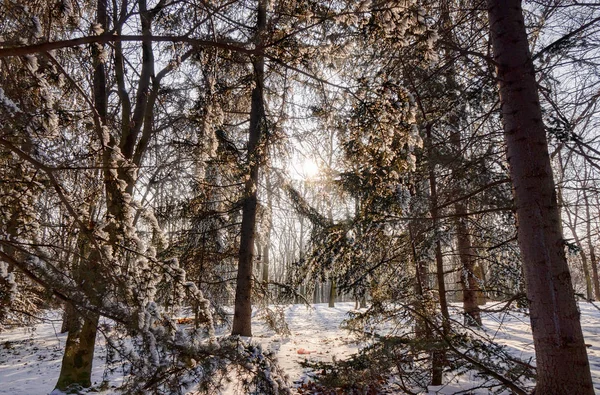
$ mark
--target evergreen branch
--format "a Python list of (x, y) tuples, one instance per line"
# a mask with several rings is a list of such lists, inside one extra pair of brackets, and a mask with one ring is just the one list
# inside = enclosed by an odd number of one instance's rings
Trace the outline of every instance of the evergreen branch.
[(22, 56), (32, 54), (47, 52), (59, 49), (79, 46), (93, 43), (104, 44), (114, 42), (157, 42), (184, 43), (199, 47), (212, 48), (217, 48), (250, 55), (258, 54), (260, 51), (256, 49), (252, 49), (222, 41), (217, 41), (205, 40), (183, 36), (165, 36), (143, 35), (118, 35), (111, 32), (106, 34), (86, 36), (73, 39), (41, 43), (29, 45), (0, 48), (0, 58), (15, 56)]
[(315, 225), (325, 228), (333, 225), (333, 222), (321, 214), (306, 201), (294, 187), (289, 184), (285, 185), (285, 189), (293, 204), (297, 212), (311, 221)]
[(597, 23), (600, 22), (600, 16), (592, 20), (569, 33), (556, 40), (550, 44), (543, 48), (532, 57), (534, 61), (546, 53), (554, 51), (560, 49), (561, 46), (567, 44), (570, 39), (579, 34), (584, 32), (588, 28)]

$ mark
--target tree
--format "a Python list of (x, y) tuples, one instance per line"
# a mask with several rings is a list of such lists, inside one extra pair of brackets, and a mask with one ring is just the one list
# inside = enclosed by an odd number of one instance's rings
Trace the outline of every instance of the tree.
[[(68, 43), (53, 53), (30, 48), (22, 59), (7, 53), (3, 60), (0, 112), (18, 112), (0, 131), (3, 162), (5, 156), (32, 171), (32, 176), (23, 171), (11, 173), (10, 184), (2, 190), (2, 202), (6, 202), (5, 190), (19, 186), (29, 189), (28, 182), (37, 187), (50, 207), (46, 213), (37, 210), (32, 188), (22, 200), (23, 206), (14, 206), (16, 223), (31, 224), (31, 236), (15, 226), (21, 240), (2, 239), (0, 275), (8, 281), (13, 278), (6, 272), (5, 262), (45, 287), (50, 294), (73, 307), (77, 325), (70, 326), (63, 366), (57, 388), (67, 390), (88, 386), (99, 316), (110, 317), (120, 334), (128, 333), (127, 340), (119, 336), (107, 336), (109, 347), (131, 362), (127, 392), (153, 391), (171, 393), (194, 383), (209, 389), (219, 385), (217, 370), (229, 375), (231, 364), (240, 363), (240, 373), (247, 378), (249, 362), (263, 353), (246, 343), (215, 338), (210, 304), (169, 252), (165, 252), (165, 236), (151, 208), (161, 203), (153, 194), (169, 184), (153, 169), (167, 167), (171, 173), (183, 173), (177, 162), (164, 161), (163, 155), (179, 143), (194, 144), (186, 139), (191, 124), (182, 125), (177, 113), (189, 114), (195, 103), (177, 90), (187, 78), (172, 78), (170, 74), (194, 53), (198, 58), (202, 48), (161, 48), (149, 39), (153, 31), (172, 33), (190, 26), (171, 25), (169, 19), (183, 11), (180, 3), (154, 2), (149, 10), (145, 0), (109, 4), (105, 1), (98, 1), (98, 17), (86, 7), (80, 12), (98, 21), (90, 38), (92, 54)], [(6, 21), (17, 26), (8, 30), (2, 50), (22, 45), (19, 23), (37, 26), (40, 19), (28, 12), (33, 9), (11, 2), (5, 10), (14, 11)], [(179, 332), (174, 316), (184, 297), (203, 322), (192, 336)], [(65, 255), (60, 243), (40, 241), (39, 234), (70, 227), (72, 235)], [(140, 25), (143, 34), (131, 43), (117, 42), (110, 47), (99, 35), (123, 37), (123, 30)], [(60, 29), (55, 28), (28, 41), (42, 46), (62, 37)], [(285, 382), (268, 378), (271, 384), (253, 379), (247, 383), (268, 392), (275, 388), (285, 391)], [(193, 354), (199, 370), (182, 369)], [(13, 85), (12, 66), (21, 73), (21, 85)], [(255, 361), (268, 370), (277, 368), (261, 357)], [(112, 28), (117, 34), (107, 31), (107, 15), (112, 15)], [(0, 225), (3, 230), (12, 226), (3, 215)], [(164, 68), (156, 71), (154, 55)], [(39, 11), (41, 15), (48, 14), (45, 3)], [(204, 355), (210, 355), (217, 357), (209, 362)], [(199, 6), (196, 10), (200, 15), (206, 10)], [(165, 368), (171, 362), (177, 369)], [(162, 182), (160, 189), (152, 185)]]
[[(256, 216), (258, 203), (257, 194), (259, 175), (259, 170), (263, 157), (262, 153), (265, 149), (261, 145), (266, 126), (266, 121), (264, 97), (265, 61), (263, 56), (259, 55), (253, 60), (253, 67), (254, 87), (251, 94), (251, 104), (247, 159), (248, 173), (243, 196), (242, 217), (238, 269), (236, 286), (235, 307), (232, 331), (233, 335), (251, 336), (251, 317), (252, 305), (251, 301), (253, 280), (254, 248), (254, 243), (256, 228)], [(265, 39), (267, 19), (267, 0), (259, 0), (256, 13), (257, 17), (255, 39), (256, 46), (261, 50)]]
[(560, 219), (548, 148), (535, 77), (520, 0), (487, 0), (490, 21), (491, 39), (497, 70), (507, 153), (514, 190), (518, 231), (518, 239), (523, 259), (537, 363), (536, 394), (594, 394), (586, 350), (566, 259)]

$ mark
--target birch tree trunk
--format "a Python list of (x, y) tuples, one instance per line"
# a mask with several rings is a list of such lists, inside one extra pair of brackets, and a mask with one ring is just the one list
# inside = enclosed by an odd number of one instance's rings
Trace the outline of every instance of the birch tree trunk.
[(530, 316), (536, 354), (537, 372), (536, 395), (594, 394), (588, 360), (564, 249), (564, 243), (553, 177), (532, 60), (529, 49), (520, 0), (487, 0), (490, 22), (491, 38), (499, 82), (501, 106), (518, 225), (518, 239), (523, 261), (528, 297), (530, 304)]

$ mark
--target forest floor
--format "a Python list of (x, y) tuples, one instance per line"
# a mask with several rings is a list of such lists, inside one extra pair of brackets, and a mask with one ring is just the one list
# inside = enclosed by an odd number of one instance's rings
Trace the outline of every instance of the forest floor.
[[(303, 305), (293, 305), (286, 308), (285, 313), (292, 336), (275, 335), (264, 323), (257, 320), (253, 329), (254, 335), (253, 340), (262, 344), (264, 349), (275, 352), (281, 365), (288, 375), (290, 383), (296, 387), (309, 379), (310, 373), (299, 364), (306, 359), (313, 361), (331, 361), (334, 357), (339, 360), (357, 352), (365, 344), (358, 341), (356, 337), (339, 328), (340, 324), (354, 307), (354, 303), (337, 303), (335, 308), (328, 308), (326, 304), (318, 304), (309, 309)], [(13, 395), (44, 395), (51, 392), (58, 376), (66, 334), (60, 334), (60, 312), (52, 312), (45, 322), (32, 327), (13, 329), (0, 333), (0, 394)], [(521, 313), (487, 313), (483, 315), (485, 335), (506, 346), (511, 354), (526, 361), (533, 357), (534, 353), (528, 317)], [(581, 302), (582, 324), (588, 350), (596, 392), (600, 395), (600, 309), (589, 303)], [(106, 347), (99, 337), (94, 363), (93, 380), (97, 385), (107, 378), (111, 389), (97, 393), (102, 395), (119, 394), (116, 389), (124, 379), (117, 372), (105, 377)], [(447, 384), (441, 387), (430, 387), (430, 394), (455, 394), (477, 385), (478, 377), (473, 371), (459, 376), (445, 376)], [(476, 390), (468, 393), (488, 393), (488, 390)], [(488, 303), (487, 309), (499, 308)]]

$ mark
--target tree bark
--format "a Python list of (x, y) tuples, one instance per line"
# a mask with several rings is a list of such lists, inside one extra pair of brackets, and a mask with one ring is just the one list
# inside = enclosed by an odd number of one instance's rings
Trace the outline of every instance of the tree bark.
[(584, 188), (583, 194), (586, 208), (586, 213), (587, 241), (590, 254), (590, 262), (592, 270), (592, 278), (594, 289), (595, 300), (597, 301), (600, 300), (600, 284), (598, 276), (598, 271), (596, 258), (594, 246), (592, 241), (591, 230), (591, 226), (590, 209), (588, 196)]
[[(332, 274), (330, 277), (330, 284), (328, 300), (328, 307), (333, 308), (335, 307), (335, 302), (337, 295), (337, 287), (335, 278)], [(333, 224), (333, 203), (331, 200), (332, 193), (329, 182), (326, 186), (326, 191), (329, 195), (328, 208), (328, 220)], [(333, 149), (330, 149), (329, 152), (327, 165), (329, 170), (333, 165)], [(332, 141), (333, 137), (330, 133), (330, 138), (328, 147), (333, 147), (333, 143)]]
[[(242, 209), (242, 218), (236, 290), (234, 315), (232, 331), (232, 335), (252, 336), (251, 325), (251, 318), (252, 304), (251, 300), (252, 288), (252, 270), (254, 254), (254, 243), (256, 223), (258, 175), (262, 155), (259, 145), (264, 127), (265, 115), (263, 92), (264, 78), (264, 57), (259, 55), (253, 60), (255, 86), (252, 91), (248, 148), (248, 155), (249, 177), (245, 184), (245, 194)], [(267, 0), (260, 0), (257, 12), (257, 34), (256, 38), (257, 46), (261, 46), (266, 25), (266, 18)]]
[(574, 237), (575, 244), (579, 250), (582, 266), (586, 288), (586, 299), (589, 301), (593, 300), (592, 281), (588, 264), (587, 256), (584, 250), (583, 245), (576, 231), (577, 227), (577, 213), (574, 214), (575, 219), (572, 218), (570, 213), (567, 208), (568, 219), (569, 219), (568, 227), (573, 235)]
[(91, 386), (91, 371), (94, 353), (95, 341), (99, 317), (96, 313), (89, 317), (85, 317), (79, 315), (71, 321), (71, 326), (68, 330), (68, 334), (59, 377), (56, 388), (62, 391), (73, 390), (78, 390), (78, 387), (87, 388)]
[[(481, 326), (482, 324), (479, 306), (479, 299), (481, 294), (481, 290), (479, 284), (479, 279), (476, 275), (476, 269), (475, 254), (472, 244), (468, 224), (467, 207), (465, 201), (459, 201), (454, 204), (455, 215), (454, 220), (458, 252), (461, 268), (460, 284), (462, 289), (464, 318), (464, 324), (468, 326)], [(450, 140), (456, 155), (455, 162), (463, 162), (458, 159), (462, 156), (461, 150), (460, 133), (457, 118), (451, 126), (454, 130), (451, 133)], [(454, 192), (456, 196), (463, 196), (465, 193), (461, 185), (461, 177), (460, 172), (455, 165), (452, 168), (452, 173), (455, 179), (456, 186)], [(449, 88), (452, 89), (453, 80)]]
[(336, 291), (336, 283), (334, 279), (331, 279), (330, 282), (329, 294), (328, 301), (328, 307), (332, 307), (331, 308), (335, 307)]
[(586, 298), (589, 302), (593, 299), (592, 282), (586, 254), (583, 247), (583, 244), (577, 233), (579, 213), (578, 203), (573, 206), (574, 213), (572, 213), (567, 202), (564, 201), (562, 190), (562, 177), (564, 174), (563, 162), (561, 151), (558, 149), (559, 166), (560, 170), (559, 183), (556, 187), (558, 202), (563, 209), (567, 216), (566, 226), (568, 227), (572, 234), (580, 255), (586, 288)]
[(61, 328), (60, 331), (61, 334), (66, 333), (77, 324), (75, 322), (77, 318), (75, 309), (71, 303), (64, 303)]
[(553, 177), (532, 60), (529, 48), (520, 0), (487, 0), (492, 42), (499, 83), (501, 108), (518, 224), (518, 239), (523, 260), (532, 329), (536, 353), (537, 373), (536, 394), (594, 394), (588, 360), (564, 249), (564, 243)]
[[(482, 325), (479, 307), (479, 297), (481, 293), (479, 285), (479, 280), (476, 275), (475, 253), (472, 247), (471, 238), (468, 225), (467, 206), (466, 201), (458, 200), (454, 205), (455, 214), (454, 219), (459, 259), (461, 264), (461, 270), (460, 283), (462, 288), (464, 319), (464, 324), (468, 326), (478, 326)], [(447, 97), (452, 106), (460, 106), (448, 114), (448, 126), (450, 130), (450, 142), (454, 156), (450, 166), (455, 185), (453, 192), (455, 196), (464, 196), (465, 192), (462, 183), (464, 179), (462, 166), (463, 152), (461, 145), (461, 114), (464, 114), (464, 107), (459, 105), (458, 91), (460, 87), (456, 79), (456, 73), (450, 49), (445, 49), (445, 58), (449, 66), (445, 74)], [(441, 17), (444, 38), (449, 42), (454, 42), (450, 12), (450, 5), (448, 1), (444, 1), (441, 8), (442, 12)]]
[[(62, 391), (77, 390), (81, 388), (87, 388), (91, 386), (91, 377), (96, 335), (99, 318), (99, 314), (89, 311), (83, 314), (73, 305), (67, 305), (63, 325), (68, 333), (59, 376), (57, 381), (56, 388)], [(79, 235), (78, 245), (80, 252), (78, 261), (73, 270), (73, 275), (92, 305), (99, 305), (104, 291), (104, 282), (99, 271), (99, 262), (100, 256), (97, 251), (90, 250), (85, 236)]]
[[(442, 315), (445, 334), (449, 333), (449, 323), (450, 317), (448, 307), (445, 283), (443, 263), (443, 258), (441, 246), (437, 232), (439, 228), (438, 195), (437, 197), (437, 182), (433, 163), (429, 163), (430, 204), (430, 212), (433, 224), (432, 225), (435, 239), (435, 251), (436, 273), (440, 307)], [(432, 156), (432, 139), (430, 126), (428, 126), (426, 132), (427, 139), (426, 142), (427, 154), (430, 159)]]
[(265, 236), (265, 240), (263, 250), (262, 282), (268, 291), (269, 275), (270, 256), (271, 238), (271, 234), (273, 223), (272, 217), (273, 213), (272, 197), (273, 193), (270, 178), (270, 174), (266, 174), (267, 205), (268, 214), (268, 218), (267, 231)]
[(465, 216), (467, 210), (461, 202), (455, 205), (455, 223), (457, 234), (458, 253), (461, 264), (461, 285), (463, 292), (463, 296), (464, 324), (468, 326), (481, 326), (482, 324), (479, 306), (479, 296), (481, 292), (479, 285), (479, 280), (476, 275), (476, 267), (474, 259), (474, 252), (472, 247)]
[(426, 313), (425, 309), (427, 293), (425, 292), (429, 287), (427, 263), (424, 259), (420, 259), (416, 247), (422, 243), (423, 231), (418, 228), (418, 222), (413, 220), (408, 223), (408, 228), (411, 247), (411, 251), (412, 259), (415, 270), (415, 278), (414, 291), (417, 297), (413, 308), (417, 312), (414, 316), (415, 323), (414, 330), (416, 339), (427, 339), (431, 338), (431, 332), (424, 317)]
[[(64, 391), (70, 388), (81, 387), (86, 388), (91, 386), (91, 377), (97, 327), (100, 318), (98, 314), (89, 312), (83, 316), (72, 306), (67, 306), (64, 316), (63, 325), (68, 333), (59, 376), (56, 386), (57, 389)], [(102, 289), (100, 276), (98, 272), (99, 257), (97, 252), (90, 252), (86, 245), (87, 240), (83, 240), (84, 236), (80, 236), (79, 244), (81, 253), (78, 265), (74, 269), (74, 274), (92, 303), (99, 301), (102, 296), (97, 292)], [(95, 118), (96, 126), (100, 132), (102, 125), (106, 125), (108, 110), (107, 106), (108, 100), (106, 84), (105, 65), (99, 58), (99, 51), (97, 47), (93, 47), (92, 52), (94, 64), (93, 81), (94, 108), (97, 114)], [(106, 32), (108, 30), (107, 0), (97, 0), (97, 21)], [(86, 232), (83, 228), (80, 232)]]
[(584, 278), (586, 286), (586, 298), (589, 302), (593, 300), (592, 281), (590, 274), (587, 257), (583, 248), (578, 238), (577, 237), (576, 242), (579, 249), (582, 262), (582, 266), (584, 274)]
[[(444, 336), (448, 336), (450, 329), (450, 319), (447, 298), (443, 262), (443, 258), (441, 244), (438, 233), (439, 227), (439, 213), (438, 209), (437, 182), (435, 172), (435, 163), (428, 162), (429, 170), (430, 202), (430, 212), (432, 219), (432, 225), (435, 241), (435, 253), (436, 273), (439, 303), (442, 316), (442, 331)], [(443, 381), (443, 368), (446, 358), (444, 350), (434, 350), (431, 355), (432, 361), (432, 374), (431, 385), (441, 385)], [(430, 125), (428, 125), (426, 131), (426, 143), (427, 155), (430, 160), (433, 156), (432, 138)]]
[(596, 259), (594, 246), (589, 239), (592, 237), (588, 234), (588, 242), (590, 253), (590, 258), (592, 270), (592, 277), (594, 288), (594, 300), (599, 301), (600, 299), (600, 285), (598, 275), (597, 261)]

